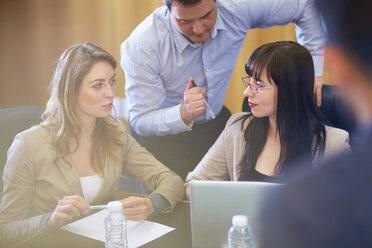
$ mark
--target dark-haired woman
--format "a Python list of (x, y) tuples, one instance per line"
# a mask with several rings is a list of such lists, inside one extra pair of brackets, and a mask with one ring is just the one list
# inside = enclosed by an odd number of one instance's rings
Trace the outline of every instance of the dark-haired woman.
[(186, 184), (192, 180), (270, 181), (278, 181), (298, 169), (294, 167), (294, 161), (305, 156), (313, 158), (313, 165), (326, 158), (336, 153), (350, 151), (349, 136), (346, 131), (325, 125), (326, 121), (316, 106), (313, 94), (314, 76), (314, 69), (311, 55), (308, 50), (295, 42), (285, 41), (266, 44), (255, 50), (249, 58), (245, 66), (248, 76), (243, 78), (246, 88), (243, 94), (248, 97), (248, 102), (252, 111), (248, 113), (236, 113), (229, 119), (223, 132), (198, 165), (187, 177)]

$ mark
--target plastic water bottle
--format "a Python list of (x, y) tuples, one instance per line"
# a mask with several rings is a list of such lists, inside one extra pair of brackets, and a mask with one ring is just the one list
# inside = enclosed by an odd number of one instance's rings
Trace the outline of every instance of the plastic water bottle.
[(122, 203), (119, 201), (112, 201), (108, 203), (108, 209), (107, 213), (105, 217), (105, 231), (106, 237), (105, 248), (128, 248), (127, 234), (126, 225), (127, 224), (125, 215), (122, 210)]
[(229, 231), (228, 234), (228, 248), (252, 248), (253, 246), (253, 236), (251, 230), (248, 225), (248, 220), (247, 216), (243, 215), (234, 215), (232, 219), (232, 226)]

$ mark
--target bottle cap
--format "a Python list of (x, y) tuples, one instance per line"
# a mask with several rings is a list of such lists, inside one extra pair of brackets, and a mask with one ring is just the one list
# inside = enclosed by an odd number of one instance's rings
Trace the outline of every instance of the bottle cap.
[(109, 202), (108, 202), (107, 206), (109, 211), (117, 212), (118, 211), (122, 211), (122, 203), (119, 201), (111, 201)]
[(248, 223), (248, 219), (247, 216), (243, 215), (235, 215), (234, 217), (233, 215), (232, 222), (233, 226), (244, 227), (246, 227)]

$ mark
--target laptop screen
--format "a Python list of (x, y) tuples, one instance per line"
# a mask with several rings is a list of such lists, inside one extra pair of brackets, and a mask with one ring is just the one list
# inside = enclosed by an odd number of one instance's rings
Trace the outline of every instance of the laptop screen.
[[(265, 196), (281, 184), (261, 182), (243, 182), (221, 181), (193, 181), (189, 183), (190, 191), (190, 210), (192, 234), (192, 242), (194, 248), (204, 247), (227, 247), (227, 235), (232, 223), (232, 216), (240, 214), (248, 216), (248, 223), (252, 230), (254, 237), (257, 226), (260, 220), (258, 213), (262, 206), (262, 202)], [(254, 238), (254, 246), (257, 247), (257, 245)]]

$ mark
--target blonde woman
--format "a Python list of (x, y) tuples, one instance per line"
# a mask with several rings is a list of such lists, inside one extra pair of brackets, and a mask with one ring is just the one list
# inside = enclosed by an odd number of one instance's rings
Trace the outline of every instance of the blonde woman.
[(153, 192), (146, 197), (130, 197), (122, 200), (123, 209), (129, 220), (143, 220), (153, 213), (170, 211), (183, 196), (183, 180), (159, 162), (130, 136), (124, 124), (114, 118), (110, 114), (112, 109), (115, 92), (115, 75), (116, 61), (108, 52), (87, 42), (70, 47), (61, 55), (51, 83), (51, 95), (44, 114), (42, 123), (18, 134), (15, 138), (8, 152), (8, 159), (4, 168), (3, 181), (4, 187), (0, 207), (0, 222), (3, 232), (3, 239), (9, 243), (24, 238), (40, 231), (59, 226), (77, 216), (90, 212), (90, 204), (104, 203), (119, 187), (122, 167), (144, 183)]

